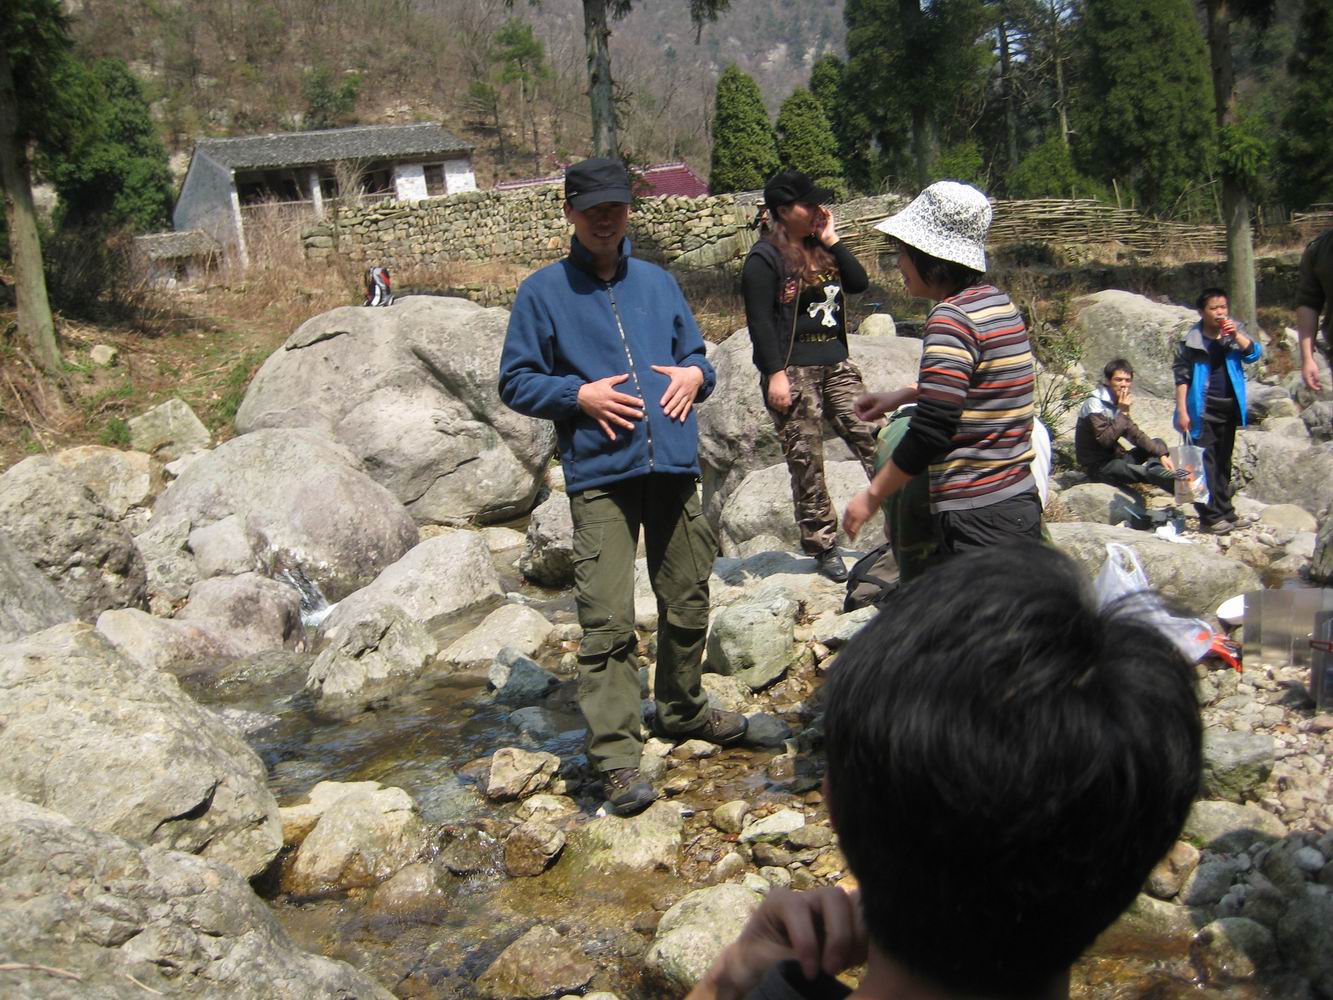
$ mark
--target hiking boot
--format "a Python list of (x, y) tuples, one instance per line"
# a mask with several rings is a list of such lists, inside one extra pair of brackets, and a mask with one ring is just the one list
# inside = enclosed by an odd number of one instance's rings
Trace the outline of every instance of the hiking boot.
[(698, 739), (724, 747), (731, 746), (743, 740), (748, 728), (748, 721), (745, 716), (738, 712), (713, 709), (708, 712), (702, 726), (689, 732), (673, 733), (662, 731), (659, 735), (676, 740)]
[(637, 768), (622, 768), (606, 772), (603, 776), (603, 793), (614, 814), (622, 816), (632, 815), (643, 810), (657, 798), (657, 793)]
[(1217, 535), (1227, 535), (1236, 527), (1235, 523), (1229, 520), (1222, 520), (1206, 525), (1201, 525), (1201, 530), (1206, 533)]
[(845, 583), (848, 578), (848, 573), (844, 563), (836, 548), (831, 548), (814, 556), (817, 566), (817, 571), (827, 578), (836, 583)]

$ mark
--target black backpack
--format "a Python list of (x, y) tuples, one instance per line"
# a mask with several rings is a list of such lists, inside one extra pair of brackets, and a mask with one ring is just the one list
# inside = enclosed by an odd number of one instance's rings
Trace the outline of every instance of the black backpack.
[(886, 542), (859, 559), (849, 572), (843, 608), (843, 614), (871, 605), (880, 606), (899, 586), (898, 569), (892, 550), (891, 543)]

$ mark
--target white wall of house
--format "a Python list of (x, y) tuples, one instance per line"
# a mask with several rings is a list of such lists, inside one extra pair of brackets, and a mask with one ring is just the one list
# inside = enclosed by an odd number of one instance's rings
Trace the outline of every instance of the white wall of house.
[(196, 229), (209, 233), (223, 248), (225, 255), (236, 257), (243, 267), (248, 261), (243, 237), (238, 196), (231, 171), (212, 160), (206, 154), (195, 152), (173, 214), (173, 228), (178, 231)]
[(465, 157), (450, 159), (444, 162), (447, 192), (451, 194), (461, 192), (477, 190), (476, 180), (469, 157)]
[(393, 171), (393, 180), (396, 198), (401, 201), (420, 200), (428, 197), (423, 164), (418, 163), (395, 164)]

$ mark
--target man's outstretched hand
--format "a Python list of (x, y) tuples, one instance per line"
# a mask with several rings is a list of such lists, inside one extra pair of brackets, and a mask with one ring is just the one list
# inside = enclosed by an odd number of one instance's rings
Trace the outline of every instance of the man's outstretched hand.
[(615, 387), (629, 379), (629, 373), (624, 373), (584, 384), (578, 389), (577, 403), (585, 413), (594, 419), (611, 440), (616, 440), (615, 427), (634, 430), (635, 422), (643, 418), (643, 401), (637, 397), (620, 392)]
[(867, 961), (868, 940), (861, 913), (858, 894), (831, 887), (805, 892), (773, 889), (743, 928), (740, 936), (721, 953), (686, 1000), (738, 1000), (755, 988), (771, 965), (793, 958), (798, 961), (807, 980), (814, 980), (821, 971), (831, 975)]
[(653, 365), (651, 369), (670, 378), (670, 384), (660, 400), (660, 404), (665, 414), (670, 418), (684, 422), (704, 381), (704, 373), (699, 367), (691, 365), (682, 367)]

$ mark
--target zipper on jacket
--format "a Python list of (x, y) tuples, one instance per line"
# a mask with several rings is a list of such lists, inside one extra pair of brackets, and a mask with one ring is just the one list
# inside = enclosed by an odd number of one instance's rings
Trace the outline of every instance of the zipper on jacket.
[(651, 424), (646, 405), (646, 398), (641, 386), (632, 352), (623, 326), (616, 299), (610, 283), (606, 282), (605, 286), (618, 330), (629, 366), (629, 371), (636, 390), (645, 407), (644, 418), (644, 423), (647, 439), (649, 469), (652, 470), (654, 465), (653, 444), (651, 429)]

